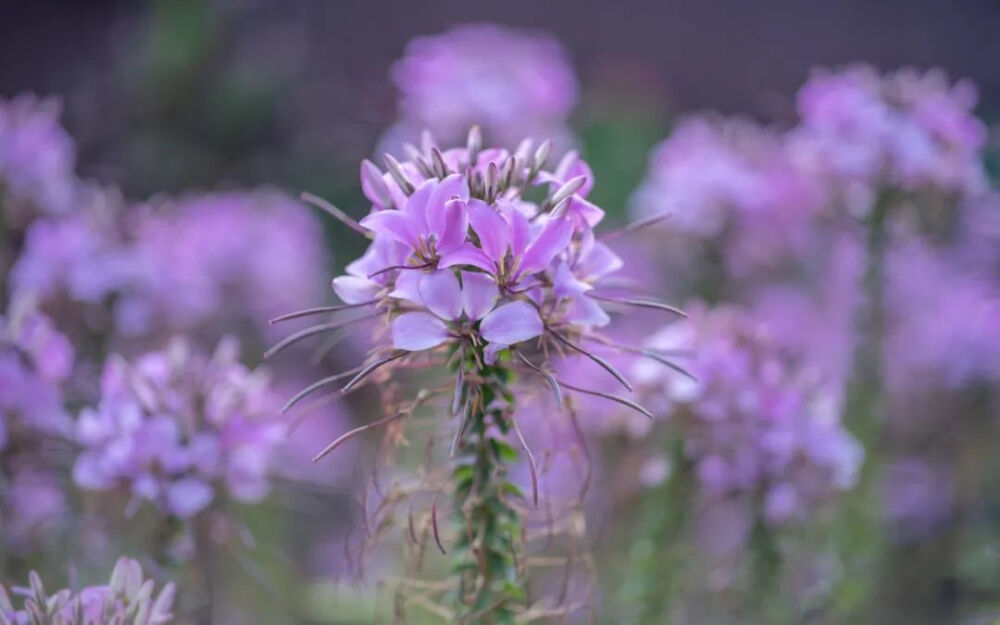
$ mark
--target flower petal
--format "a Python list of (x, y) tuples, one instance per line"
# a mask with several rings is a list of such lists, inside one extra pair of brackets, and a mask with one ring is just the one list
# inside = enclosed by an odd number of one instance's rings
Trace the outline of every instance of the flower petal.
[(459, 248), (451, 252), (442, 255), (438, 264), (438, 268), (445, 268), (460, 265), (469, 265), (483, 270), (492, 273), (496, 271), (496, 265), (488, 255), (480, 249), (467, 242)]
[(334, 291), (343, 302), (347, 304), (356, 304), (372, 300), (381, 287), (375, 282), (366, 278), (345, 275), (334, 278), (332, 283), (332, 287)]
[(466, 241), (468, 226), (468, 217), (465, 200), (459, 199), (452, 199), (445, 204), (444, 213), (444, 225), (436, 246), (437, 252), (442, 255), (456, 250)]
[(493, 261), (499, 261), (506, 254), (509, 243), (509, 226), (506, 220), (494, 209), (480, 200), (473, 199), (468, 203), (469, 222), (479, 238), (483, 250)]
[(542, 334), (544, 325), (536, 309), (525, 301), (516, 301), (500, 306), (487, 315), (480, 324), (480, 335), (491, 343), (509, 345), (536, 337)]
[(392, 203), (392, 198), (388, 187), (383, 178), (384, 174), (370, 161), (366, 159), (362, 161), (360, 173), (362, 188), (364, 194), (374, 205), (380, 209), (391, 207)]
[(575, 195), (570, 198), (570, 202), (567, 211), (567, 215), (576, 220), (580, 229), (592, 228), (602, 221), (605, 215), (604, 210), (578, 195)]
[(417, 270), (401, 270), (395, 281), (393, 291), (388, 294), (392, 297), (403, 299), (418, 304), (422, 304), (422, 299), (419, 292), (419, 283), (424, 274)]
[(555, 219), (546, 224), (543, 229), (528, 247), (521, 259), (518, 273), (525, 274), (534, 273), (546, 269), (553, 259), (568, 246), (574, 228), (570, 221), (563, 219)]
[(562, 320), (573, 325), (592, 327), (602, 327), (610, 323), (610, 318), (597, 301), (594, 300), (584, 294), (573, 297), (570, 301), (567, 311)]
[(423, 304), (433, 313), (442, 319), (451, 320), (457, 319), (461, 316), (462, 306), (462, 293), (458, 280), (451, 270), (445, 269), (422, 275), (419, 284), (419, 291)]
[(410, 351), (417, 351), (433, 348), (445, 342), (449, 337), (447, 328), (441, 320), (428, 313), (415, 312), (402, 314), (394, 322), (392, 328), (393, 345), (398, 349)]
[(416, 224), (411, 216), (401, 211), (395, 210), (384, 210), (371, 213), (360, 221), (360, 225), (378, 235), (384, 235), (412, 247), (416, 247), (419, 232)]
[(462, 300), (463, 308), (467, 317), (473, 320), (479, 320), (492, 309), (499, 294), (498, 287), (489, 275), (477, 272), (462, 271)]
[(437, 179), (429, 179), (420, 184), (413, 193), (407, 200), (402, 212), (409, 216), (412, 220), (414, 231), (417, 235), (423, 235), (428, 232), (427, 221), (427, 206), (430, 198), (437, 186)]
[(455, 173), (448, 176), (436, 184), (426, 204), (426, 220), (428, 232), (436, 236), (439, 241), (443, 238), (446, 228), (446, 206), (449, 201), (456, 198), (466, 201), (469, 197), (468, 184), (464, 175)]

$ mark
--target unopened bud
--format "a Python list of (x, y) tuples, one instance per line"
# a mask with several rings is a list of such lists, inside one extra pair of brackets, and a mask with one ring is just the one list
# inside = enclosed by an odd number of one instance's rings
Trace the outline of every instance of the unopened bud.
[(387, 153), (382, 156), (388, 172), (406, 195), (411, 195), (415, 190), (414, 185), (410, 182), (401, 165), (392, 155)]

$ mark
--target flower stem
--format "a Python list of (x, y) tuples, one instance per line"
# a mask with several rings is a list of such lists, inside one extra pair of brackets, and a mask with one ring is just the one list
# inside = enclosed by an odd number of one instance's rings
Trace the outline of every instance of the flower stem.
[(515, 400), (509, 388), (510, 372), (502, 368), (476, 364), (482, 360), (469, 359), (459, 365), (473, 368), (475, 376), (463, 383), (462, 395), (466, 409), (464, 430), (458, 443), (452, 479), (454, 490), (454, 515), (459, 535), (454, 548), (456, 556), (453, 572), (459, 580), (455, 610), (460, 623), (506, 624), (514, 622), (516, 603), (525, 599), (526, 592), (519, 568), (522, 530), (520, 514), (507, 500), (519, 492), (506, 478), (508, 464), (517, 460), (518, 453), (504, 438), (510, 427), (509, 414)]

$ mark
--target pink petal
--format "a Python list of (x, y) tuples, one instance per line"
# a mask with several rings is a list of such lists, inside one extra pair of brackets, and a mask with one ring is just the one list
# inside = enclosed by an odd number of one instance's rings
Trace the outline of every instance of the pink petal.
[(489, 256), (484, 252), (470, 243), (466, 242), (463, 246), (442, 256), (438, 264), (438, 268), (445, 268), (460, 265), (469, 265), (483, 270), (492, 273), (496, 270), (495, 264)]
[(589, 284), (579, 281), (565, 262), (560, 262), (557, 267), (553, 279), (553, 292), (557, 298), (569, 298), (580, 294), (592, 288)]
[(395, 282), (393, 291), (388, 294), (392, 297), (403, 299), (418, 304), (422, 304), (422, 299), (419, 292), (419, 287), (420, 281), (424, 274), (418, 270), (401, 270), (398, 275)]
[(182, 519), (190, 518), (210, 504), (213, 498), (212, 488), (206, 483), (194, 478), (184, 478), (175, 482), (168, 487), (166, 495), (168, 508), (173, 514)]
[(499, 261), (506, 254), (509, 241), (509, 226), (506, 220), (494, 209), (482, 201), (474, 199), (468, 203), (469, 222), (479, 238), (483, 250), (492, 260)]
[(518, 210), (514, 209), (508, 213), (508, 220), (510, 221), (511, 235), (511, 249), (514, 256), (521, 257), (531, 241), (531, 225), (528, 217), (523, 213)]
[(394, 322), (392, 328), (393, 345), (397, 348), (409, 351), (416, 351), (433, 348), (445, 342), (449, 337), (447, 328), (441, 320), (428, 313), (415, 312), (401, 315)]
[(427, 205), (437, 186), (437, 179), (429, 179), (420, 184), (413, 193), (407, 200), (402, 212), (408, 215), (412, 220), (414, 231), (419, 235), (427, 234)]
[(601, 208), (577, 195), (571, 197), (569, 206), (567, 210), (567, 214), (577, 221), (580, 228), (592, 228), (603, 220), (605, 213)]
[(572, 298), (568, 309), (563, 318), (564, 321), (574, 325), (592, 327), (602, 327), (610, 323), (610, 319), (599, 303), (583, 294)]
[(419, 285), (419, 292), (424, 305), (433, 313), (443, 319), (454, 320), (460, 317), (462, 309), (462, 297), (461, 288), (455, 275), (451, 270), (445, 269), (422, 275)]
[(391, 205), (392, 199), (388, 188), (383, 178), (383, 173), (370, 161), (366, 159), (362, 161), (360, 173), (361, 184), (364, 195), (377, 207), (381, 209), (386, 208)]
[(444, 215), (444, 226), (436, 247), (439, 254), (445, 254), (459, 249), (466, 240), (468, 228), (468, 216), (464, 199), (452, 199), (445, 204)]
[(620, 257), (605, 244), (600, 242), (595, 242), (591, 249), (582, 260), (578, 268), (584, 279), (593, 280), (605, 276), (618, 270), (624, 266), (624, 263)]
[(347, 304), (356, 304), (372, 300), (381, 287), (376, 283), (368, 279), (355, 276), (340, 276), (333, 279), (332, 286), (334, 291), (343, 302)]
[(521, 259), (519, 273), (524, 274), (534, 273), (546, 269), (555, 257), (567, 248), (573, 231), (573, 225), (569, 220), (557, 219), (547, 223), (541, 232), (528, 247)]
[(490, 311), (499, 295), (498, 287), (489, 275), (477, 272), (462, 271), (462, 298), (463, 306), (466, 316), (473, 320), (479, 320)]
[(436, 236), (440, 242), (445, 233), (447, 220), (445, 211), (446, 205), (452, 199), (468, 200), (469, 194), (468, 185), (464, 175), (455, 173), (450, 175), (438, 182), (427, 202), (426, 212), (427, 228), (428, 232)]
[(372, 213), (361, 220), (359, 224), (372, 232), (390, 237), (411, 247), (415, 247), (420, 231), (416, 228), (416, 224), (411, 216), (401, 211), (395, 210), (384, 210)]
[(480, 325), (480, 335), (491, 343), (509, 345), (536, 337), (542, 334), (544, 325), (536, 309), (525, 301), (515, 301), (503, 305), (490, 312), (482, 321)]

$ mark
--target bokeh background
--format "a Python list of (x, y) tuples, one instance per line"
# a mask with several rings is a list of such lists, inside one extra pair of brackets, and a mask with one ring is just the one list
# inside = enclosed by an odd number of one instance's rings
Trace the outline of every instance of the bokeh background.
[[(331, 301), (325, 282), (363, 251), (364, 241), (319, 211), (288, 208), (302, 219), (261, 223), (291, 234), (262, 251), (225, 237), (248, 201), (239, 189), (288, 195), (265, 203), (277, 213), (303, 189), (327, 199), (358, 219), (369, 209), (357, 177), (358, 163), (396, 145), (389, 130), (401, 120), (398, 91), (389, 74), (411, 40), (467, 23), (492, 23), (547, 33), (564, 47), (580, 87), (563, 147), (576, 144), (598, 180), (590, 199), (607, 210), (607, 227), (626, 224), (633, 195), (647, 173), (651, 151), (688, 114), (711, 112), (784, 128), (797, 123), (796, 93), (814, 69), (863, 62), (887, 72), (907, 66), (944, 69), (952, 80), (968, 77), (979, 89), (975, 114), (988, 125), (1000, 119), (1000, 6), (990, 1), (903, 0), (823, 3), (626, 0), (618, 2), (372, 2), (247, 0), (131, 2), (24, 2), (0, 1), (0, 98), (29, 93), (58, 99), (61, 120), (76, 148), (75, 176), (118, 189), (130, 208), (188, 215), (184, 239), (218, 252), (213, 271), (242, 275), (224, 261), (259, 254), (276, 260), (252, 271), (264, 277), (236, 300), (267, 304), (246, 314), (213, 314), (210, 297), (175, 314), (199, 316), (197, 323), (173, 319), (108, 344), (130, 356), (164, 345), (164, 336), (179, 327), (209, 347), (228, 331), (243, 338), (243, 361), (253, 366), (280, 334), (252, 326), (261, 317)], [(852, 394), (844, 421), (868, 453), (858, 487), (836, 504), (836, 512), (795, 528), (790, 546), (755, 533), (734, 557), (756, 582), (732, 583), (699, 552), (697, 537), (669, 512), (691, 501), (656, 475), (655, 454), (636, 458), (629, 448), (657, 446), (642, 435), (594, 435), (598, 501), (612, 512), (588, 511), (598, 588), (592, 590), (595, 622), (650, 623), (1000, 623), (1000, 496), (996, 378), (985, 375), (954, 393), (912, 393), (894, 405), (922, 416), (889, 443), (871, 427), (872, 405)], [(210, 597), (179, 601), (178, 617), (185, 623), (370, 623), (377, 613), (391, 620), (392, 597), (378, 584), (398, 571), (392, 544), (368, 554), (360, 581), (349, 548), (373, 458), (382, 452), (376, 441), (353, 441), (326, 464), (311, 468), (307, 458), (338, 434), (379, 414), (374, 392), (325, 408), (280, 449), (282, 470), (264, 504), (236, 506), (249, 538), (210, 561)], [(29, 555), (5, 545), (0, 582), (21, 583), (30, 567), (49, 574), (57, 586), (108, 568), (114, 551), (150, 551), (138, 517), (120, 517), (86, 526)], [(653, 291), (687, 302), (729, 303), (727, 295), (673, 277), (696, 262), (655, 254), (656, 237), (645, 240), (639, 275)], [(285, 398), (321, 371), (342, 369), (362, 356), (361, 336), (321, 361), (307, 350), (274, 365)], [(224, 215), (199, 223), (199, 196), (234, 193)], [(614, 498), (618, 464), (655, 486)], [(76, 348), (93, 359), (92, 380), (105, 354), (90, 327)], [(141, 327), (152, 313), (136, 304), (113, 322)], [(990, 177), (997, 170), (992, 130), (981, 149), (982, 165)], [(999, 239), (980, 240), (982, 264), (997, 263)], [(991, 308), (975, 308), (985, 329), (1000, 327), (995, 298)], [(290, 276), (308, 266), (313, 282), (282, 288)], [(944, 278), (928, 297), (948, 300), (950, 281)], [(736, 532), (715, 517), (718, 542)], [(888, 499), (897, 503), (906, 522), (886, 513)], [(187, 256), (167, 254), (163, 263), (182, 266)], [(65, 334), (72, 323), (49, 311)], [(165, 565), (153, 573), (164, 578), (176, 575)], [(81, 550), (80, 538), (104, 536)], [(141, 305), (171, 307), (150, 296)], [(990, 290), (995, 295), (998, 277), (992, 264)], [(896, 485), (886, 478), (892, 470), (904, 475)], [(204, 566), (192, 578), (204, 589)], [(308, 249), (311, 232), (323, 249)], [(233, 238), (265, 236), (251, 229)], [(660, 596), (680, 597), (664, 607)], [(213, 195), (212, 210), (227, 197)], [(994, 197), (987, 213), (1000, 210)], [(92, 387), (78, 396), (97, 397)], [(863, 291), (860, 281), (845, 291)]]

